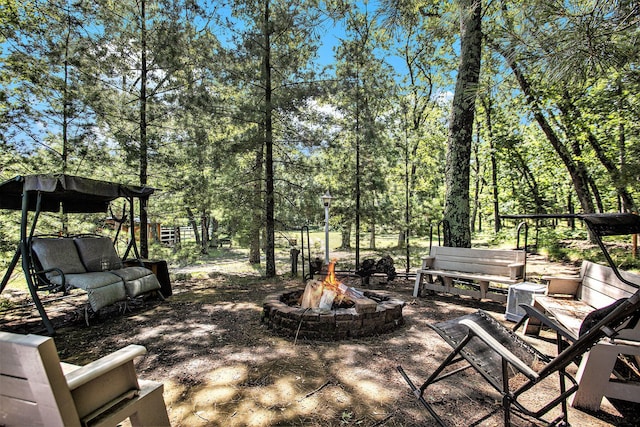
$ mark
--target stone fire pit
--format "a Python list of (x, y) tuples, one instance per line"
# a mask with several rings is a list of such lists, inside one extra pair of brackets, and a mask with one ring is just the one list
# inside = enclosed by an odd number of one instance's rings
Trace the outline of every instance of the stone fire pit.
[(263, 307), (262, 322), (266, 324), (270, 329), (279, 334), (299, 339), (320, 340), (338, 340), (363, 337), (388, 332), (404, 324), (402, 314), (405, 302), (394, 298), (387, 291), (364, 291), (365, 297), (376, 302), (376, 305), (354, 303), (351, 307), (326, 309), (312, 308), (301, 308), (298, 302), (303, 294), (305, 289), (296, 289), (270, 295), (266, 297)]

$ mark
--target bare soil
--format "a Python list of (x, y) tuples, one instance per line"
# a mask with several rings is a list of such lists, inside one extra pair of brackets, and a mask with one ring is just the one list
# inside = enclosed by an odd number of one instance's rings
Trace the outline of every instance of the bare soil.
[[(266, 295), (288, 288), (304, 286), (300, 279), (265, 280), (257, 277), (211, 273), (208, 278), (173, 280), (173, 295), (164, 301), (152, 299), (131, 304), (123, 314), (115, 307), (102, 313), (86, 327), (81, 309), (87, 297), (80, 295), (47, 303), (47, 310), (57, 329), (55, 341), (62, 360), (69, 363), (84, 364), (131, 343), (144, 345), (149, 353), (136, 362), (140, 377), (164, 382), (164, 395), (172, 426), (404, 426), (435, 425), (429, 414), (419, 406), (396, 367), (401, 364), (416, 384), (424, 381), (450, 349), (427, 324), (461, 315), (482, 308), (504, 321), (505, 305), (450, 296), (412, 297), (413, 280), (397, 279), (383, 287), (405, 302), (404, 315), (405, 325), (390, 333), (362, 339), (333, 342), (302, 341), (276, 336), (261, 323), (262, 302)], [(441, 382), (429, 388), (425, 397), (451, 426), (469, 425), (497, 426), (503, 424), (499, 396), (474, 373), (468, 372)], [(610, 402), (605, 399), (601, 410), (593, 414), (570, 408), (570, 422), (577, 426), (640, 425), (639, 405), (622, 402)], [(32, 306), (2, 311), (0, 329), (20, 333), (43, 333), (42, 324)], [(554, 383), (542, 384), (541, 390), (529, 397), (531, 403), (548, 401), (558, 386)], [(515, 417), (514, 424), (518, 426), (538, 425), (531, 420)], [(552, 352), (554, 347), (543, 340), (534, 340), (547, 351)], [(549, 265), (540, 263), (537, 274), (548, 274)], [(559, 266), (554, 270), (573, 271), (573, 266)], [(11, 292), (16, 302), (25, 296)]]

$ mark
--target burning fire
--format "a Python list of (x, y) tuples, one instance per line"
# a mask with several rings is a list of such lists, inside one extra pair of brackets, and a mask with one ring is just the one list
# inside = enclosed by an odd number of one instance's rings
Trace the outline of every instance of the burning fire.
[(334, 259), (329, 263), (327, 271), (328, 273), (323, 282), (324, 289), (330, 289), (340, 293), (342, 293), (339, 286), (343, 284), (337, 280), (335, 273), (335, 268), (336, 260)]
[(363, 293), (351, 287), (346, 286), (338, 280), (335, 274), (335, 267), (336, 261), (333, 259), (327, 267), (327, 274), (322, 282), (316, 281), (311, 281), (307, 283), (304, 293), (301, 299), (301, 304), (302, 308), (321, 308), (330, 309), (333, 303), (340, 304), (346, 299), (352, 301), (356, 299), (363, 298)]

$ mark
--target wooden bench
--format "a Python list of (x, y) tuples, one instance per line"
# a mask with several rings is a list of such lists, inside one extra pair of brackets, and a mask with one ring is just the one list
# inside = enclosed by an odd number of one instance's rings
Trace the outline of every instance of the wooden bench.
[[(421, 289), (460, 295), (465, 295), (481, 299), (489, 299), (500, 302), (506, 302), (508, 294), (489, 289), (489, 282), (501, 283), (509, 285), (521, 282), (525, 279), (526, 254), (524, 250), (507, 250), (443, 247), (435, 246), (431, 248), (430, 255), (422, 259), (422, 266), (417, 271), (413, 296), (417, 297)], [(458, 286), (462, 280), (472, 282), (477, 282), (479, 289), (469, 289)], [(435, 283), (435, 277), (441, 277), (443, 285)], [(426, 275), (427, 281), (423, 284)]]
[[(542, 278), (548, 282), (546, 295), (535, 295), (533, 306), (551, 317), (568, 331), (574, 340), (578, 338), (581, 325), (586, 316), (596, 309), (605, 307), (620, 299), (632, 296), (638, 290), (618, 280), (610, 267), (605, 266), (587, 261), (583, 261), (579, 276), (546, 276)], [(640, 357), (640, 323), (630, 328), (623, 328), (614, 340), (597, 344), (581, 361), (577, 377), (580, 387), (570, 402), (572, 406), (598, 411), (603, 396), (640, 403), (640, 383), (626, 383), (611, 379), (614, 366), (619, 354)], [(529, 334), (538, 334), (541, 323), (530, 317), (525, 323), (525, 331)], [(621, 275), (630, 282), (640, 284), (640, 275), (621, 271)]]
[(143, 346), (130, 345), (84, 366), (60, 363), (53, 338), (35, 335), (22, 335), (5, 332), (0, 332), (0, 418), (0, 424), (7, 426), (115, 426), (128, 418), (133, 426), (170, 426), (163, 395), (163, 383), (139, 380), (135, 371), (133, 360), (147, 351)]
[(219, 238), (217, 242), (218, 243), (218, 247), (221, 248), (225, 245), (227, 245), (230, 249), (232, 246), (232, 241), (230, 237), (222, 237), (224, 238)]

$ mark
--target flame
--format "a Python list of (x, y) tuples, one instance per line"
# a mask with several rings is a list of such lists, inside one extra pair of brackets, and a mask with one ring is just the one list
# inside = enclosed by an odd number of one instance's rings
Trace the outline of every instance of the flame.
[(339, 285), (341, 284), (337, 279), (335, 273), (335, 267), (336, 261), (334, 258), (329, 264), (327, 270), (327, 275), (324, 280), (323, 283), (324, 288), (327, 288), (335, 291), (341, 293)]

